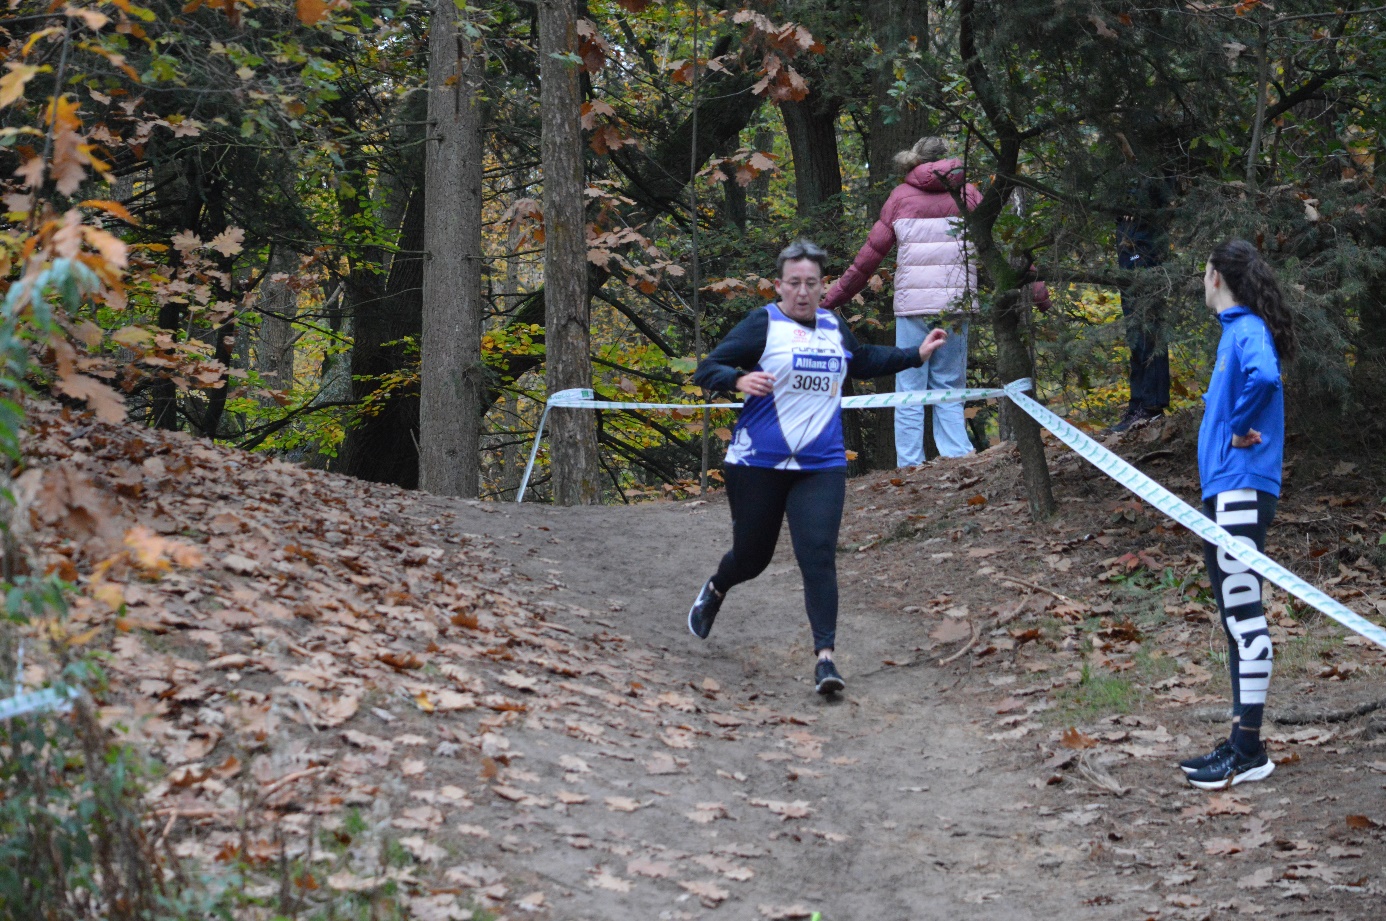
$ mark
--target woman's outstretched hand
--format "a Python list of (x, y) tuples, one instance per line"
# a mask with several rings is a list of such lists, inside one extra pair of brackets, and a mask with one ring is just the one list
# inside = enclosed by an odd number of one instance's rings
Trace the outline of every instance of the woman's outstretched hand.
[(948, 333), (942, 329), (933, 329), (926, 337), (919, 347), (919, 354), (922, 361), (927, 361), (932, 354), (945, 343), (948, 337)]
[(1247, 448), (1257, 444), (1261, 444), (1263, 440), (1260, 432), (1254, 429), (1249, 429), (1246, 435), (1240, 436), (1234, 434), (1231, 439), (1231, 445), (1235, 448)]
[(738, 378), (735, 385), (737, 390), (752, 396), (769, 396), (773, 391), (775, 377), (767, 372), (758, 371), (748, 373)]

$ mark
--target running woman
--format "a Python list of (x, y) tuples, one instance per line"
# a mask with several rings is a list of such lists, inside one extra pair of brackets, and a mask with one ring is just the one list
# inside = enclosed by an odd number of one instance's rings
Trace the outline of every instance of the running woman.
[[(1292, 317), (1271, 268), (1249, 242), (1235, 239), (1215, 248), (1208, 261), (1204, 278), (1206, 304), (1216, 312), (1222, 328), (1213, 375), (1204, 398), (1206, 407), (1199, 434), (1198, 455), (1204, 513), (1239, 539), (1262, 551), (1280, 494), (1284, 433), (1284, 402), (1279, 361), (1292, 358), (1297, 347)], [(1209, 753), (1180, 763), (1194, 787), (1212, 790), (1266, 778), (1275, 770), (1259, 737), (1272, 666), (1272, 645), (1262, 605), (1262, 577), (1206, 541), (1204, 553), (1213, 593), (1227, 638), (1234, 715), (1229, 737)]]
[(797, 240), (778, 254), (775, 288), (780, 300), (752, 311), (700, 364), (693, 380), (706, 391), (739, 391), (747, 395), (723, 467), (733, 522), (733, 544), (714, 575), (703, 586), (687, 616), (690, 632), (705, 640), (728, 590), (759, 575), (771, 561), (786, 514), (796, 558), (802, 573), (806, 606), (816, 653), (815, 688), (820, 695), (841, 691), (846, 686), (833, 661), (838, 602), (835, 552), (844, 502), (847, 464), (841, 425), (841, 392), (845, 377), (872, 378), (920, 367), (948, 338), (944, 330), (933, 330), (915, 350), (861, 344), (835, 313), (821, 308), (826, 251), (809, 241)]

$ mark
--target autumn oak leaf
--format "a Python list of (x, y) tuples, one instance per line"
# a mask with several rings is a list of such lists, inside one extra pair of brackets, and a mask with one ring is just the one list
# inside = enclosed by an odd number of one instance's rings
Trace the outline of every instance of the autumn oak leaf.
[(230, 227), (212, 239), (208, 245), (213, 250), (226, 257), (230, 257), (242, 252), (245, 233), (241, 228)]

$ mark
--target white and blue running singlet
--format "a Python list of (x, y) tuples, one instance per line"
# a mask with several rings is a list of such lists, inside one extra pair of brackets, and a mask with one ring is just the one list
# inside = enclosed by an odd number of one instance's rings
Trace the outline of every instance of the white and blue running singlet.
[(774, 303), (763, 307), (769, 316), (765, 347), (755, 369), (773, 374), (775, 382), (771, 396), (748, 396), (741, 411), (725, 463), (786, 470), (820, 470), (846, 467), (840, 408), (843, 384), (852, 354), (844, 345), (838, 318), (830, 311), (818, 308), (813, 330), (786, 316)]

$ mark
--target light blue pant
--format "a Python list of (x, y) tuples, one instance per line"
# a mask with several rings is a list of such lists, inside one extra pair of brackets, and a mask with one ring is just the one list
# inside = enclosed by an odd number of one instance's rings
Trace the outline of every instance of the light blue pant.
[[(896, 317), (896, 346), (905, 349), (917, 349), (932, 329), (942, 327), (948, 331), (949, 339), (921, 367), (900, 372), (896, 375), (896, 392), (965, 388), (968, 334), (969, 327), (966, 319), (945, 322), (938, 316)], [(963, 403), (935, 404), (933, 430), (936, 444), (941, 454), (950, 457), (959, 457), (973, 453), (974, 449), (967, 435)], [(920, 465), (924, 461), (923, 428), (925, 406), (895, 407), (894, 418), (897, 465), (901, 467)]]

